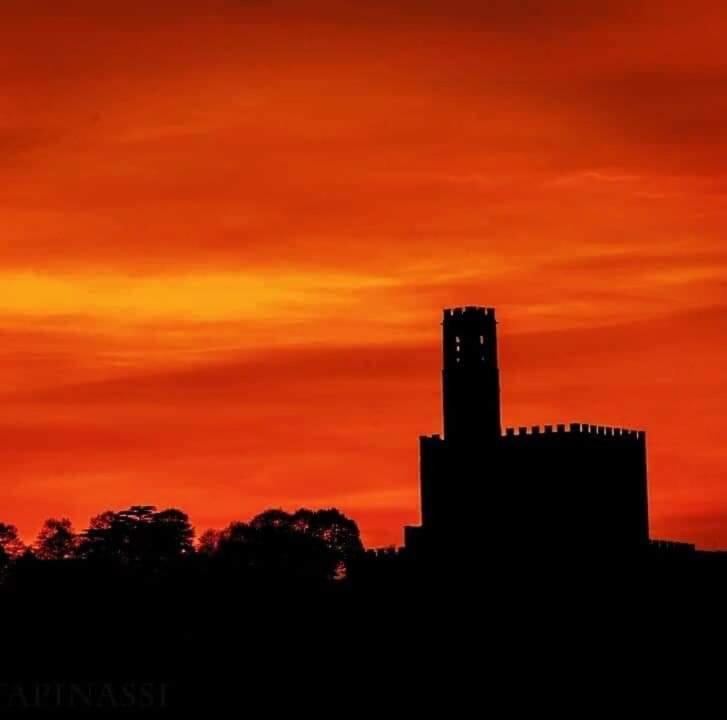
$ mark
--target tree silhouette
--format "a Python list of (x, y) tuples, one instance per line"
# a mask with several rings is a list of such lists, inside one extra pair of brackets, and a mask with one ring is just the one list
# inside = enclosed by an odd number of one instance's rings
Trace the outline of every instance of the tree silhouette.
[(38, 535), (35, 545), (35, 554), (39, 559), (57, 561), (68, 559), (73, 556), (77, 546), (77, 537), (74, 531), (70, 520), (66, 518), (57, 519), (51, 518), (46, 520)]
[(301, 509), (292, 514), (279, 509), (271, 509), (257, 515), (248, 523), (233, 523), (221, 533), (206, 532), (200, 544), (200, 551), (215, 557), (229, 569), (233, 568), (236, 573), (244, 572), (269, 579), (310, 582), (328, 582), (346, 575), (356, 557), (363, 553), (358, 527), (354, 522), (336, 510), (316, 511)]
[(0, 523), (0, 548), (4, 552), (8, 559), (13, 559), (22, 555), (25, 550), (25, 546), (18, 536), (18, 532), (15, 526), (10, 524)]
[(294, 513), (291, 519), (293, 526), (305, 533), (322, 540), (337, 557), (339, 565), (337, 569), (338, 576), (345, 576), (354, 562), (362, 556), (364, 549), (357, 524), (335, 508), (325, 509), (315, 511), (303, 508)]
[(147, 550), (154, 556), (164, 560), (170, 560), (192, 554), (194, 550), (193, 542), (194, 536), (194, 531), (189, 522), (188, 516), (183, 512), (177, 509), (167, 509), (152, 514), (150, 520), (146, 526), (149, 542)]
[(249, 524), (252, 529), (288, 529), (292, 527), (292, 516), (281, 509), (269, 509), (253, 517)]
[(88, 529), (82, 533), (79, 549), (79, 555), (84, 559), (100, 563), (122, 563), (129, 558), (127, 543), (128, 527), (123, 518), (112, 511), (105, 511), (91, 519)]
[(190, 587), (202, 577), (217, 587), (243, 586), (247, 589), (306, 588), (323, 587), (348, 576), (364, 552), (356, 523), (335, 509), (315, 510), (304, 508), (291, 513), (278, 509), (271, 509), (257, 515), (249, 522), (234, 522), (222, 531), (208, 530), (201, 537), (195, 554), (194, 531), (185, 512), (172, 508), (158, 510), (152, 505), (136, 505), (119, 511), (107, 511), (93, 517), (84, 531), (76, 535), (69, 518), (48, 518), (39, 532), (33, 550), (24, 547), (14, 526), (0, 523), (0, 582), (6, 587), (22, 587), (28, 591), (42, 594), (52, 588), (92, 588), (109, 581), (117, 587), (142, 581), (147, 589), (152, 586), (159, 592), (177, 592), (180, 587)]
[(91, 561), (142, 567), (155, 566), (192, 554), (194, 532), (185, 513), (174, 508), (157, 512), (155, 506), (133, 506), (120, 512), (109, 511), (93, 518), (88, 529), (83, 533), (79, 551), (81, 557)]
[(249, 523), (232, 523), (222, 534), (218, 548), (217, 557), (225, 566), (238, 572), (245, 572), (261, 582), (289, 582), (319, 583), (328, 581), (336, 575), (337, 559), (325, 542), (294, 527), (290, 515), (281, 511), (269, 511), (256, 517)]
[(212, 556), (218, 551), (220, 540), (222, 536), (222, 532), (214, 529), (208, 529), (200, 535), (198, 542), (197, 549), (200, 554), (207, 556)]

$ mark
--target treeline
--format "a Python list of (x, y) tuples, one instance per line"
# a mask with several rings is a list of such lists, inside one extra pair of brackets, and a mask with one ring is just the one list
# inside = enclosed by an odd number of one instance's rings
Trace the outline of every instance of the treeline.
[(234, 522), (222, 530), (207, 530), (195, 542), (195, 532), (186, 513), (174, 508), (158, 510), (153, 506), (134, 506), (121, 511), (107, 511), (93, 518), (85, 530), (77, 533), (67, 518), (46, 519), (33, 545), (24, 545), (13, 525), (0, 523), (0, 587), (6, 590), (31, 590), (39, 584), (72, 586), (93, 583), (153, 584), (197, 581), (263, 587), (267, 585), (344, 586), (366, 563), (366, 555), (356, 523), (336, 509), (301, 509), (291, 513), (274, 508), (258, 514), (248, 522)]

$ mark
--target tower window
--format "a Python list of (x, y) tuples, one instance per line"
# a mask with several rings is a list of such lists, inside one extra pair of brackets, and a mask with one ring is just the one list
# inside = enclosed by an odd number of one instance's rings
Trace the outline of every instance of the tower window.
[(484, 336), (481, 335), (480, 338), (480, 344), (483, 345), (484, 345)]

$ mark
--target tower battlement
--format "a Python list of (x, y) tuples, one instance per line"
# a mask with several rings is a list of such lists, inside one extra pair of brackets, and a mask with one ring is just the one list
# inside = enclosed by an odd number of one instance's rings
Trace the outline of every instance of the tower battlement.
[(495, 308), (480, 306), (462, 306), (460, 307), (448, 308), (443, 311), (444, 318), (453, 317), (457, 318), (464, 317), (474, 317), (478, 315), (487, 317), (492, 316), (494, 319), (495, 313)]

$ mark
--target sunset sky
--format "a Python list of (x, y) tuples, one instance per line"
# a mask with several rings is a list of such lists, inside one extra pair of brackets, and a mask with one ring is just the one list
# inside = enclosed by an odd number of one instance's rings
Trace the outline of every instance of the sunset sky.
[(3, 0), (0, 30), (0, 521), (13, 522), (30, 542), (47, 516), (69, 516), (80, 530), (94, 513), (141, 503), (184, 508), (200, 532), (272, 507), (337, 506), (357, 520), (369, 545), (401, 543), (403, 524), (418, 521), (418, 435), (440, 430), (439, 321), (442, 307), (470, 304), (498, 307), (505, 422), (510, 425), (579, 421), (646, 428), (649, 441), (651, 535), (727, 548), (727, 72), (727, 6), (723, 2), (535, 0), (175, 0)]

